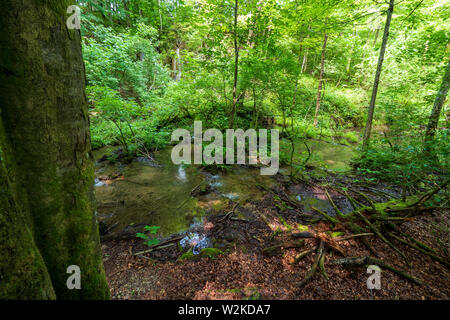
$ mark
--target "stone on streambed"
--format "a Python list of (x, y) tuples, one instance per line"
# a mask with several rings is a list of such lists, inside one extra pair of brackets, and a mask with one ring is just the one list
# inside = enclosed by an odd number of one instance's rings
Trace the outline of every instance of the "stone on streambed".
[(156, 168), (161, 168), (163, 167), (154, 160), (148, 157), (142, 156), (140, 156), (135, 159), (136, 162), (142, 163), (151, 167)]
[(103, 181), (96, 178), (95, 177), (95, 182), (94, 186), (96, 187), (100, 187), (108, 185)]

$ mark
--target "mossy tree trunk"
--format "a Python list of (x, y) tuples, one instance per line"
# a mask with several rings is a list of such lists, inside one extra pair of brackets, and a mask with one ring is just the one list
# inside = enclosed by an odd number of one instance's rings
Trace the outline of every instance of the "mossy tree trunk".
[(3, 259), (0, 259), (0, 299), (54, 299), (55, 295), (51, 281), (44, 261), (34, 241), (33, 234), (31, 218), (24, 190), (19, 188), (16, 180), (14, 179), (16, 167), (9, 155), (10, 150), (4, 136), (0, 119), (0, 225), (0, 255)]
[[(18, 239), (17, 245), (10, 244), (11, 251), (3, 236), (0, 249), (8, 251), (1, 264), (11, 266), (21, 253), (33, 253), (28, 264), (43, 269), (39, 253), (50, 276), (53, 289), (58, 299), (102, 299), (110, 296), (103, 268), (93, 193), (93, 165), (91, 149), (87, 103), (85, 93), (85, 71), (81, 53), (80, 34), (78, 30), (68, 30), (66, 26), (67, 8), (70, 4), (65, 1), (47, 0), (2, 0), (0, 7), (2, 14), (0, 18), (0, 45), (2, 49), (0, 56), (0, 93), (2, 100), (0, 117), (3, 133), (1, 148), (5, 159), (14, 159), (16, 170), (6, 178), (2, 171), (2, 183), (6, 185), (8, 180), (14, 180), (20, 194), (28, 203), (29, 219), (24, 223), (12, 201), (14, 193), (2, 193), (1, 230), (19, 230), (18, 225), (22, 224), (22, 234), (13, 236)], [(29, 267), (19, 277), (8, 273), (0, 284), (1, 292), (7, 287), (21, 286), (34, 277)], [(66, 272), (69, 265), (78, 265), (81, 271), (81, 290), (69, 290), (65, 284), (69, 276)], [(40, 273), (42, 297), (54, 298), (45, 281), (45, 269)]]

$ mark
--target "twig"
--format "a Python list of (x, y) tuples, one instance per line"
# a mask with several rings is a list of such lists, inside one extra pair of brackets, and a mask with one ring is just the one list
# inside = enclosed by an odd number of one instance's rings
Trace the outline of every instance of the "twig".
[(140, 255), (151, 252), (155, 250), (166, 248), (166, 245), (171, 244), (171, 246), (174, 245), (173, 242), (176, 242), (184, 238), (182, 237), (184, 236), (180, 236), (163, 242), (153, 246), (149, 247), (149, 249), (135, 253), (134, 255)]

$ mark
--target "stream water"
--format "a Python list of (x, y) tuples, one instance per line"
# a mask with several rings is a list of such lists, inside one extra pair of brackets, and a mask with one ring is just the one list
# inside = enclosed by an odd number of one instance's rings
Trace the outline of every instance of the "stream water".
[[(127, 165), (111, 164), (107, 161), (97, 162), (96, 167), (96, 182), (95, 193), (97, 201), (97, 218), (108, 226), (114, 226), (111, 232), (119, 232), (129, 225), (144, 224), (161, 227), (160, 234), (167, 235), (187, 230), (192, 224), (200, 221), (206, 215), (217, 213), (223, 213), (228, 204), (229, 200), (237, 201), (254, 200), (263, 196), (258, 184), (271, 188), (275, 182), (273, 177), (260, 175), (260, 169), (240, 166), (232, 166), (229, 170), (212, 174), (194, 165), (186, 166), (173, 164), (171, 160), (171, 148), (155, 152), (154, 157), (155, 162), (138, 159)], [(349, 161), (353, 155), (353, 151), (350, 147), (317, 141), (310, 141), (308, 145), (313, 154), (311, 163), (327, 164), (329, 170), (343, 171), (347, 169)], [(317, 198), (314, 194), (301, 193), (294, 190), (294, 195), (305, 207), (313, 205), (322, 209), (326, 204), (326, 200)], [(305, 148), (303, 144), (297, 144), (295, 160), (300, 161), (305, 157)], [(96, 160), (111, 151), (111, 147), (95, 151)], [(194, 197), (190, 194), (196, 190), (201, 194)], [(280, 171), (285, 173), (289, 170), (282, 167)]]

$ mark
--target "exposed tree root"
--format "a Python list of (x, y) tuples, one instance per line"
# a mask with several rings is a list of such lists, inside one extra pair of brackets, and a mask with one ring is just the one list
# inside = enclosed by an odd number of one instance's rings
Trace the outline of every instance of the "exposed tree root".
[(442, 185), (429, 192), (424, 194), (418, 201), (414, 203), (407, 207), (416, 207), (418, 208), (423, 206), (423, 204), (427, 201), (433, 196), (441, 190), (445, 188), (450, 183), (450, 179), (447, 179)]
[(391, 271), (416, 284), (420, 285), (424, 284), (420, 280), (412, 276), (407, 273), (397, 269), (383, 262), (382, 260), (367, 256), (361, 257), (356, 257), (340, 259), (335, 260), (331, 263), (333, 264), (345, 266), (356, 266), (375, 265), (379, 266), (383, 268)]
[(326, 197), (327, 195), (328, 200), (332, 206), (337, 215), (341, 217), (344, 217), (344, 215), (338, 208), (334, 202), (326, 189), (324, 189), (325, 191)]
[(323, 253), (324, 247), (324, 242), (322, 241), (320, 241), (315, 259), (313, 264), (311, 268), (307, 273), (305, 276), (305, 277), (298, 285), (299, 288), (303, 286), (310, 281), (315, 274), (316, 273), (319, 262)]
[(348, 236), (337, 239), (335, 240), (338, 241), (344, 241), (349, 240), (355, 238), (370, 236), (372, 236), (375, 234), (371, 233), (362, 233), (360, 234), (355, 234)]
[(363, 205), (356, 200), (352, 197), (350, 196), (346, 190), (343, 190), (345, 195), (353, 207), (355, 211), (356, 210), (361, 207), (364, 207), (364, 205)]
[(403, 252), (402, 252), (388, 240), (384, 237), (379, 229), (373, 224), (371, 224), (369, 220), (362, 214), (358, 211), (356, 211), (356, 213), (380, 239), (388, 245), (395, 251), (404, 258), (405, 262), (411, 267), (411, 266), (408, 260), (404, 254)]
[(278, 254), (283, 249), (296, 248), (303, 247), (304, 245), (304, 241), (303, 239), (292, 242), (288, 242), (269, 247), (263, 249), (263, 254), (267, 256), (272, 256)]
[(319, 268), (323, 277), (327, 280), (329, 280), (329, 278), (325, 270), (324, 263), (326, 253), (326, 249), (325, 249), (320, 257), (319, 262)]
[(313, 252), (314, 252), (315, 249), (309, 249), (311, 250), (307, 250), (303, 251), (297, 255), (295, 257), (290, 263), (292, 264), (296, 264), (297, 263), (302, 259)]
[(338, 220), (330, 216), (324, 212), (314, 207), (311, 207), (313, 210), (320, 214), (324, 217), (329, 221), (334, 224), (338, 223)]
[(410, 247), (415, 249), (424, 254), (439, 262), (448, 268), (450, 268), (450, 264), (449, 262), (444, 260), (439, 257), (420, 247), (410, 243), (403, 239), (387, 231), (388, 235), (400, 242)]

